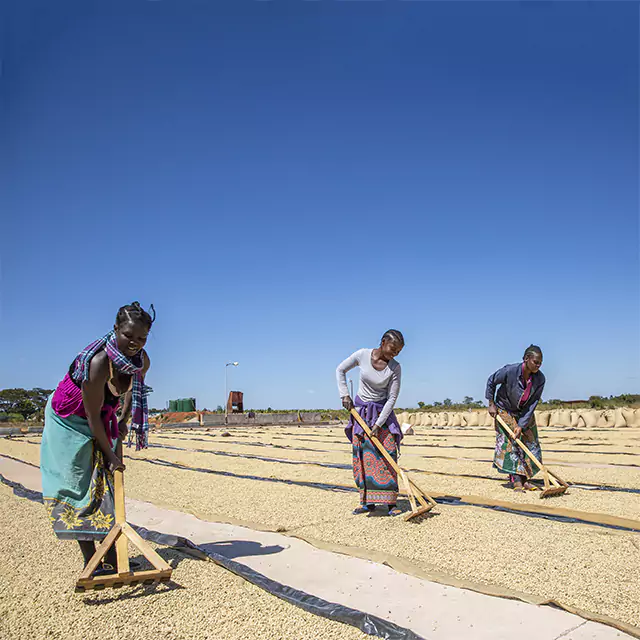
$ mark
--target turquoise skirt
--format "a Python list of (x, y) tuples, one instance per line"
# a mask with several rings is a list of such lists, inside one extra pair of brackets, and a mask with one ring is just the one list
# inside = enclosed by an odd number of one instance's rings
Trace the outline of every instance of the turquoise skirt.
[(102, 452), (93, 439), (87, 419), (74, 415), (64, 418), (56, 414), (52, 407), (50, 397), (45, 409), (45, 421), (40, 454), (40, 465), (42, 478), (43, 500), (55, 534), (62, 539), (93, 540), (100, 541), (114, 525), (113, 475), (106, 467)]

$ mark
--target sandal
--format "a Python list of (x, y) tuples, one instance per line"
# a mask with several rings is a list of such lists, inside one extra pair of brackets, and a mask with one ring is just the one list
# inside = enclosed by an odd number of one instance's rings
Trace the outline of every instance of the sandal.
[[(117, 574), (117, 570), (111, 563), (104, 562), (92, 573), (92, 577), (97, 577)], [(130, 560), (129, 565), (131, 571), (136, 571), (140, 569), (142, 565), (138, 562), (134, 560)]]
[(367, 513), (369, 513), (375, 510), (375, 505), (361, 505), (361, 506), (357, 508), (352, 511), (352, 514), (357, 515)]
[(388, 507), (385, 509), (379, 509), (371, 512), (368, 517), (383, 517), (394, 516), (398, 515), (403, 512), (394, 505), (392, 507)]
[(92, 574), (92, 577), (97, 577), (116, 574), (117, 572), (114, 566), (110, 564), (105, 562), (100, 565), (96, 568)]

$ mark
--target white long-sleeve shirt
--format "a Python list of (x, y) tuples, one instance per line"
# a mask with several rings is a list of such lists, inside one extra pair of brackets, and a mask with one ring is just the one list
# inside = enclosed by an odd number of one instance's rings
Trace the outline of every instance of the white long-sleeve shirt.
[(376, 421), (377, 426), (383, 426), (394, 408), (400, 390), (401, 374), (401, 366), (395, 359), (391, 359), (386, 367), (381, 371), (376, 370), (371, 363), (373, 349), (359, 349), (337, 366), (336, 375), (340, 396), (344, 397), (349, 395), (346, 379), (346, 373), (356, 367), (360, 367), (360, 377), (357, 395), (365, 402), (371, 402), (384, 403), (384, 406)]

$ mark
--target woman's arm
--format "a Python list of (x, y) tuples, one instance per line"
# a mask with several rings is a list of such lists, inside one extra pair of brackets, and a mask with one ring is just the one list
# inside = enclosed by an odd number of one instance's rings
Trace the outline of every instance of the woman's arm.
[(507, 365), (490, 375), (487, 381), (485, 396), (489, 404), (489, 413), (494, 419), (498, 411), (495, 403), (495, 394), (497, 386), (506, 382), (509, 365)]
[(353, 402), (349, 394), (346, 379), (346, 373), (357, 366), (359, 366), (360, 360), (360, 354), (361, 350), (354, 352), (354, 353), (338, 365), (336, 371), (336, 375), (339, 392), (345, 408), (349, 411), (353, 406)]
[(109, 374), (107, 353), (100, 352), (92, 358), (89, 371), (89, 380), (82, 382), (82, 391), (83, 403), (92, 435), (103, 453), (106, 462), (111, 465), (113, 470), (126, 468), (110, 447), (104, 424), (101, 417), (101, 410), (104, 403), (104, 388)]
[(375, 423), (375, 427), (382, 427), (386, 422), (389, 416), (393, 410), (399, 394), (401, 382), (401, 366), (398, 364), (392, 374), (389, 389), (389, 395), (378, 418)]

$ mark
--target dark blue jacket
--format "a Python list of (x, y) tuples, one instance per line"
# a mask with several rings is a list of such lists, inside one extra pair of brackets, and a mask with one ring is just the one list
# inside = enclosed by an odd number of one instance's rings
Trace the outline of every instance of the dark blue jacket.
[[(545, 383), (545, 376), (539, 371), (532, 375), (532, 389), (529, 397), (523, 406), (519, 407), (520, 400), (525, 390), (526, 386), (522, 376), (522, 361), (521, 363), (506, 365), (488, 377), (485, 396), (488, 401), (494, 401), (497, 406), (515, 417), (520, 427), (526, 429), (533, 416), (535, 408), (541, 398)], [(496, 395), (496, 388), (499, 384), (499, 388)]]

